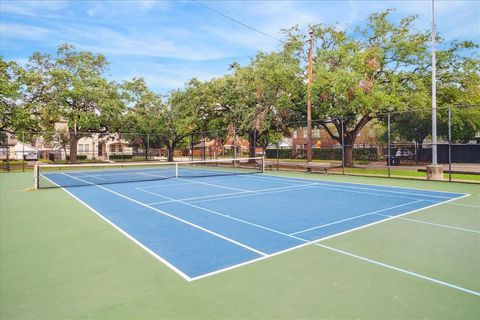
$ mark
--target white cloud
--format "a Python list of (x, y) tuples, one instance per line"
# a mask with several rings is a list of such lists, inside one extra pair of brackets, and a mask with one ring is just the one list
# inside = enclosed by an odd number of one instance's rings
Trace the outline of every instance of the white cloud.
[(14, 23), (0, 23), (0, 34), (2, 38), (21, 39), (26, 39), (34, 41), (41, 41), (46, 39), (50, 37), (52, 33), (51, 31), (45, 28), (29, 25)]
[(114, 69), (112, 73), (116, 79), (121, 79), (120, 81), (130, 80), (135, 77), (143, 77), (149, 87), (158, 92), (162, 93), (166, 93), (170, 90), (183, 87), (188, 80), (194, 77), (203, 81), (218, 77), (224, 74), (223, 69), (217, 72), (206, 69), (197, 64), (186, 64), (178, 63), (174, 64), (162, 63), (147, 63), (140, 61), (129, 63), (126, 61), (117, 61), (116, 66), (122, 71), (117, 73)]
[(61, 12), (67, 8), (69, 4), (68, 1), (57, 0), (31, 1), (6, 1), (1, 1), (0, 12), (5, 13), (15, 14), (27, 16), (31, 16), (38, 17), (42, 16), (44, 17), (52, 13), (56, 13)]
[[(2, 50), (8, 52), (8, 56), (26, 57), (36, 50), (50, 51), (60, 44), (66, 42), (75, 44), (79, 50), (86, 50), (105, 54), (117, 79), (125, 79), (143, 75), (152, 86), (159, 89), (181, 87), (189, 79), (195, 76), (203, 80), (225, 73), (228, 63), (234, 60), (246, 61), (254, 56), (257, 51), (270, 51), (279, 49), (282, 44), (223, 17), (191, 1), (14, 1), (0, 1)], [(280, 29), (298, 25), (304, 30), (308, 24), (322, 23), (329, 24), (338, 23), (339, 28), (346, 30), (365, 23), (367, 15), (389, 8), (395, 8), (394, 18), (415, 14), (420, 17), (415, 27), (424, 30), (430, 29), (430, 1), (213, 1), (199, 0), (207, 5), (231, 17), (277, 38), (283, 38)], [(441, 35), (448, 40), (454, 38), (479, 38), (480, 1), (436, 1), (437, 26)]]

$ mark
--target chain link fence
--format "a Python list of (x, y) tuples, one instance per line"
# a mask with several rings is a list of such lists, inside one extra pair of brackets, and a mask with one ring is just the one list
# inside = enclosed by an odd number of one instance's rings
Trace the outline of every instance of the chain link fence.
[[(0, 172), (29, 170), (36, 161), (55, 164), (71, 163), (174, 161), (203, 160), (265, 156), (267, 170), (285, 170), (306, 171), (314, 173), (341, 174), (383, 177), (426, 179), (426, 165), (431, 164), (434, 146), (431, 142), (431, 113), (427, 110), (414, 112), (386, 113), (370, 118), (367, 124), (355, 132), (355, 126), (362, 120), (358, 117), (350, 118), (332, 117), (327, 119), (312, 121), (312, 130), (310, 143), (306, 121), (293, 122), (268, 132), (255, 131), (239, 132), (234, 128), (212, 131), (199, 131), (181, 136), (166, 136), (161, 134), (76, 132), (70, 133), (65, 131), (49, 132), (17, 132), (13, 134), (0, 132)], [(443, 168), (445, 181), (457, 181), (480, 182), (480, 157), (479, 106), (438, 108), (438, 141), (436, 145), (438, 162)], [(308, 161), (310, 144), (312, 161)]]
[[(275, 170), (294, 170), (325, 173), (383, 177), (426, 179), (426, 166), (431, 164), (434, 146), (431, 141), (431, 114), (429, 110), (412, 112), (391, 112), (372, 117), (362, 129), (355, 132), (355, 127), (362, 119), (358, 117), (348, 119), (340, 117), (312, 121), (311, 139), (309, 143), (306, 121), (288, 124), (290, 134), (271, 144), (266, 152), (266, 167)], [(437, 142), (436, 146), (438, 162), (443, 168), (445, 181), (480, 182), (480, 106), (459, 106), (457, 107), (438, 108)], [(309, 144), (311, 148), (311, 161), (308, 161)]]

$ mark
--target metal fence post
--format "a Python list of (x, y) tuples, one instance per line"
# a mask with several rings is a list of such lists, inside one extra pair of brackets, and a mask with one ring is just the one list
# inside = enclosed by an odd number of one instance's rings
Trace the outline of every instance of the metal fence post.
[(149, 134), (147, 134), (147, 147), (145, 151), (146, 153), (146, 160), (149, 161), (149, 152), (150, 154), (149, 150), (150, 146), (149, 139)]
[(202, 160), (205, 161), (206, 159), (206, 140), (205, 133), (206, 132), (202, 131)]
[(256, 139), (257, 133), (256, 129), (254, 129), (253, 144), (253, 157), (257, 156), (256, 155), (256, 144), (257, 146)]
[(451, 158), (451, 144), (452, 140), (451, 133), (451, 107), (448, 107), (448, 153), (449, 171), (449, 182), (453, 181), (452, 180), (452, 176), (451, 163), (452, 163)]
[(342, 159), (342, 174), (345, 174), (345, 161), (344, 138), (344, 121), (342, 116), (341, 119), (341, 135)]
[(10, 172), (10, 146), (9, 148), (8, 134), (6, 137), (6, 152), (7, 150), (6, 157), (6, 171), (9, 172)]
[(34, 189), (39, 189), (39, 184), (40, 180), (39, 173), (39, 164), (37, 163), (34, 164), (33, 179)]
[[(277, 171), (279, 171), (279, 147), (280, 147), (278, 142), (277, 140), (276, 151), (276, 157)], [(280, 133), (278, 127), (278, 123), (277, 121), (276, 127), (276, 131), (277, 135)]]
[(237, 159), (237, 130), (236, 126), (234, 126), (234, 130), (233, 134), (234, 132), (233, 141), (233, 158), (236, 159)]
[(388, 118), (387, 125), (387, 129), (388, 135), (387, 133), (388, 138), (387, 145), (387, 164), (388, 178), (392, 177), (391, 176), (390, 166), (391, 164), (391, 116), (390, 111), (387, 116)]
[(23, 130), (22, 133), (22, 172), (25, 172), (25, 134)]
[(188, 153), (190, 153), (189, 157), (190, 155), (190, 159), (192, 162), (194, 158), (193, 151), (194, 148), (193, 147), (194, 144), (193, 139), (194, 139), (193, 136), (195, 134), (191, 133), (190, 138), (190, 152)]

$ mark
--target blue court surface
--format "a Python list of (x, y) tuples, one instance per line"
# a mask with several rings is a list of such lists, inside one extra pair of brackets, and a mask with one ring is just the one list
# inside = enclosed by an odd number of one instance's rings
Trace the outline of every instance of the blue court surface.
[(263, 259), (327, 238), (464, 196), (463, 194), (380, 186), (345, 183), (308, 179), (288, 178), (262, 174), (236, 175), (226, 175), (127, 182), (104, 184), (96, 184), (100, 180), (107, 180), (112, 172), (96, 172), (94, 176), (82, 172), (68, 173), (46, 173), (42, 176), (61, 186), (71, 185), (73, 181), (82, 182), (78, 186), (64, 187), (65, 190), (154, 256), (189, 281), (197, 279)]

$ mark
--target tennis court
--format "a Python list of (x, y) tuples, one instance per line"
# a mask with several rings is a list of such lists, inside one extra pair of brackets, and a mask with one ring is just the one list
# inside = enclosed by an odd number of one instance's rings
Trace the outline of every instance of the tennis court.
[(176, 165), (157, 168), (133, 165), (74, 166), (40, 170), (40, 190), (31, 191), (32, 172), (3, 175), (1, 180), (1, 274), (2, 318), (136, 318), (285, 318), (416, 318), (452, 318), (475, 319), (479, 313), (480, 276), (478, 247), (480, 242), (479, 195), (478, 185), (434, 183), (298, 173), (262, 172), (260, 162), (253, 165), (244, 163), (233, 167), (219, 164), (207, 168)]
[(227, 166), (231, 161), (198, 162), (194, 167), (181, 168), (183, 163), (127, 167), (103, 166), (90, 171), (88, 166), (68, 167), (58, 171), (41, 173), (43, 178), (59, 186), (133, 241), (187, 280), (191, 281), (258, 261), (335, 236), (416, 211), (468, 196), (467, 194), (334, 182), (327, 182), (253, 174), (261, 172), (261, 159), (253, 159), (256, 163), (255, 167), (234, 167), (232, 172)]

